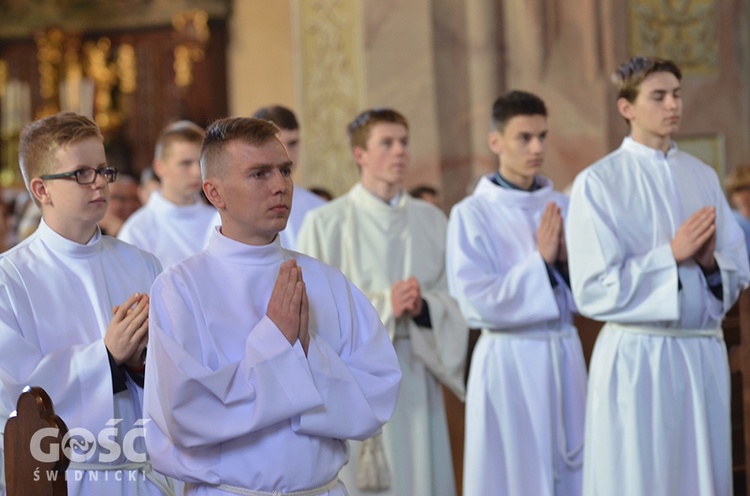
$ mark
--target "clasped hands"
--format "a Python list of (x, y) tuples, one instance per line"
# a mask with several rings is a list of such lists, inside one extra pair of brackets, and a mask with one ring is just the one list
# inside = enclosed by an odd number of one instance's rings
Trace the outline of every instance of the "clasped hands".
[(680, 227), (670, 245), (674, 258), (678, 265), (693, 258), (704, 271), (710, 273), (717, 269), (717, 265), (714, 255), (716, 247), (716, 208), (711, 206), (705, 206), (689, 217)]
[(298, 339), (306, 356), (308, 351), (310, 338), (309, 331), (309, 303), (301, 268), (297, 266), (296, 260), (286, 260), (281, 265), (268, 305), (266, 314), (293, 346)]

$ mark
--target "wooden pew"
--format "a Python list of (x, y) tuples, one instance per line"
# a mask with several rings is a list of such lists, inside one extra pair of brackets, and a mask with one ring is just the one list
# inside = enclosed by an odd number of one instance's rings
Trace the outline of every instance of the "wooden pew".
[(750, 495), (750, 489), (748, 485), (748, 474), (750, 474), (750, 288), (742, 292), (736, 305), (728, 312), (723, 325), (725, 339), (728, 349), (732, 383), (731, 388), (732, 449), (734, 480), (734, 495)]
[[(68, 430), (64, 422), (55, 414), (51, 399), (41, 387), (26, 387), (18, 399), (16, 411), (12, 413), (5, 427), (4, 448), (7, 496), (67, 496), (67, 488), (65, 474), (69, 461), (64, 452), (62, 441)], [(41, 453), (54, 455), (55, 461), (38, 461), (32, 453), (32, 438), (39, 430), (46, 428), (56, 429), (56, 435), (43, 436), (38, 444)]]

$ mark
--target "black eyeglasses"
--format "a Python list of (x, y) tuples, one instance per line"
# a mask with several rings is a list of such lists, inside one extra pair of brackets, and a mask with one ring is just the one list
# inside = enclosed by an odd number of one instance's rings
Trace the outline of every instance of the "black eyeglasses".
[(41, 176), (41, 179), (45, 180), (58, 179), (67, 179), (74, 178), (79, 185), (88, 185), (95, 182), (97, 174), (101, 174), (101, 175), (107, 183), (111, 183), (115, 181), (117, 176), (117, 169), (108, 166), (96, 169), (89, 167), (83, 167), (73, 171), (58, 174), (54, 174)]

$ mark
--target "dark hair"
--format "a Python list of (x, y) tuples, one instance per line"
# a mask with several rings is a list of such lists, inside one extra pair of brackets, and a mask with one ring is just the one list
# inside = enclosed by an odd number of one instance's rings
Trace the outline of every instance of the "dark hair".
[(299, 129), (299, 125), (295, 115), (291, 110), (286, 107), (278, 105), (260, 107), (252, 116), (254, 118), (262, 119), (273, 122), (275, 124), (282, 130), (295, 130)]
[(673, 74), (680, 81), (682, 77), (682, 73), (676, 64), (672, 61), (656, 57), (644, 56), (635, 56), (620, 66), (612, 75), (612, 80), (617, 87), (618, 91), (617, 98), (624, 98), (630, 102), (633, 103), (638, 95), (641, 84), (646, 77), (655, 72), (668, 72)]
[(239, 141), (252, 146), (260, 146), (275, 138), (280, 129), (273, 123), (264, 119), (240, 117), (219, 119), (210, 125), (203, 141), (200, 160), (202, 173), (204, 178), (211, 177), (216, 174), (217, 168), (221, 166), (224, 149), (229, 142)]
[(436, 196), (438, 195), (437, 189), (431, 186), (425, 185), (421, 185), (413, 188), (408, 191), (410, 195), (416, 198), (422, 198), (424, 194)]
[(544, 101), (536, 95), (525, 91), (513, 90), (497, 98), (493, 105), (492, 112), (492, 129), (502, 132), (504, 128), (510, 119), (516, 116), (523, 115), (527, 116), (538, 115), (547, 116), (547, 110)]
[(391, 123), (403, 125), (408, 131), (408, 123), (405, 117), (395, 110), (386, 108), (373, 108), (360, 113), (353, 121), (348, 124), (347, 130), (352, 150), (356, 147), (366, 148), (370, 133), (373, 126), (380, 123)]
[(334, 198), (332, 193), (327, 189), (322, 187), (312, 187), (309, 191), (326, 200), (326, 201), (330, 201)]

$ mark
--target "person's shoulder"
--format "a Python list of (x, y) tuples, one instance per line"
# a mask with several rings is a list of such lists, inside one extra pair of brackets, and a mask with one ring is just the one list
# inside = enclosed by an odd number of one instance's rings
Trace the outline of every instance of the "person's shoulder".
[(325, 203), (320, 206), (308, 212), (307, 217), (316, 221), (325, 223), (338, 222), (340, 218), (344, 216), (346, 211), (352, 206), (352, 202), (348, 194), (346, 194)]
[(687, 152), (678, 149), (676, 152), (676, 157), (681, 167), (685, 166), (690, 167), (703, 172), (711, 174), (716, 174), (716, 170), (714, 168), (697, 157)]
[[(211, 258), (206, 249), (198, 252), (168, 266), (160, 273), (156, 280), (162, 284), (168, 281), (182, 285), (201, 285), (199, 280), (205, 272), (210, 269), (210, 264)], [(195, 281), (194, 283), (189, 281)]]
[(152, 208), (149, 208), (149, 204), (146, 204), (135, 211), (125, 220), (118, 234), (118, 237), (123, 237), (123, 235), (127, 236), (132, 232), (140, 229), (153, 223), (155, 214)]
[(103, 235), (101, 241), (103, 250), (117, 253), (121, 257), (130, 260), (137, 260), (142, 261), (148, 265), (160, 267), (157, 257), (151, 253), (125, 241), (108, 235)]
[(336, 286), (340, 284), (348, 284), (349, 280), (339, 269), (318, 259), (302, 253), (287, 250), (297, 261), (298, 266), (302, 268), (306, 283), (319, 282), (321, 277), (325, 279), (329, 285)]
[(0, 267), (6, 267), (12, 265), (25, 264), (29, 264), (33, 263), (33, 256), (30, 256), (30, 252), (33, 250), (33, 246), (36, 242), (36, 234), (32, 233), (32, 234), (8, 250), (0, 254)]
[(487, 203), (488, 200), (486, 195), (480, 194), (475, 190), (454, 204), (450, 212), (450, 218), (452, 219), (459, 215), (479, 209), (481, 205)]

